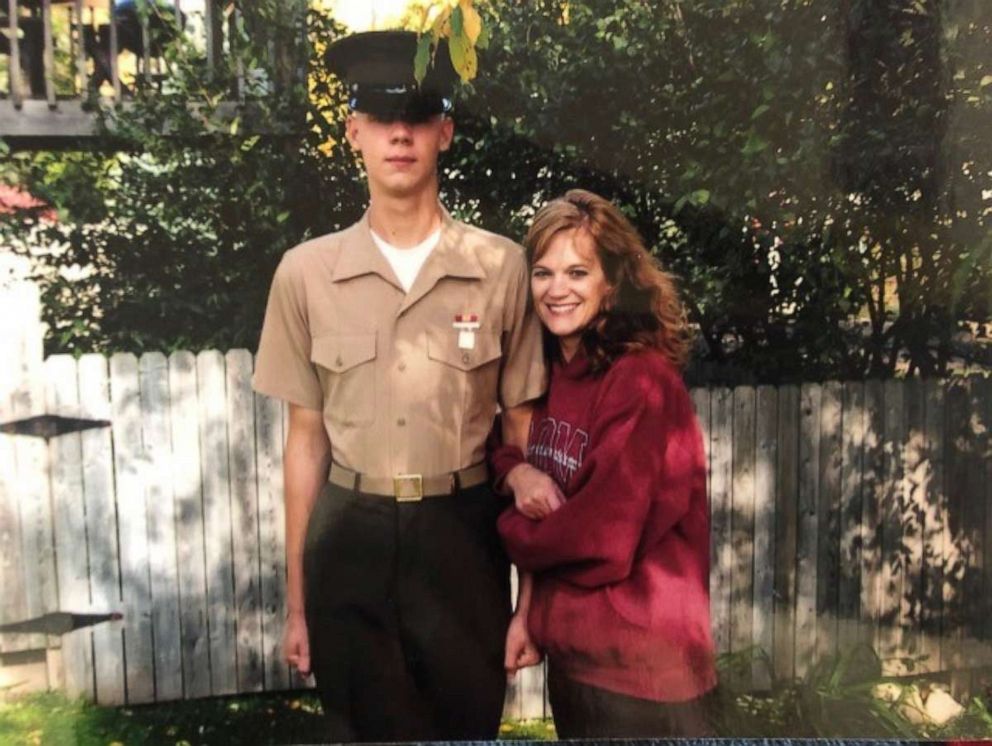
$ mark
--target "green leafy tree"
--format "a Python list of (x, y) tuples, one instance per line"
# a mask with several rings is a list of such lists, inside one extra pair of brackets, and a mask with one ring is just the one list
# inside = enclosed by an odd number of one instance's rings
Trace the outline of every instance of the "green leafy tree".
[[(479, 215), (520, 229), (533, 206), (573, 185), (595, 187), (624, 204), (658, 254), (681, 275), (692, 314), (707, 348), (701, 355), (733, 378), (807, 378), (895, 373), (902, 354), (912, 370), (943, 374), (954, 351), (950, 341), (964, 319), (988, 319), (988, 270), (965, 273), (988, 241), (989, 145), (977, 135), (992, 126), (989, 96), (980, 91), (990, 33), (984, 8), (974, 3), (851, 0), (840, 5), (812, 0), (602, 2), (592, 0), (503, 5), (472, 104), (478, 124), (457, 174), (490, 173)], [(917, 187), (925, 181), (928, 190), (920, 210)], [(852, 181), (852, 164), (869, 177)]]
[[(729, 381), (807, 379), (916, 372), (944, 374), (960, 350), (955, 340), (965, 322), (988, 320), (992, 288), (989, 220), (992, 196), (992, 72), (988, 65), (992, 26), (984, 0), (661, 0), (534, 0), (526, 3), (476, 3), (481, 31), (472, 26), (480, 71), (459, 102), (456, 142), (443, 161), (442, 198), (456, 213), (499, 232), (520, 238), (538, 205), (575, 185), (593, 189), (619, 202), (663, 261), (681, 277), (690, 313), (701, 334), (694, 375)], [(26, 156), (29, 187), (62, 208), (70, 253), (52, 260), (99, 267), (98, 279), (51, 282), (48, 297), (53, 349), (253, 345), (268, 280), (280, 252), (305, 236), (346, 224), (359, 215), (366, 198), (354, 160), (341, 145), (344, 112), (341, 90), (319, 67), (320, 50), (341, 31), (318, 12), (309, 18), (312, 69), (307, 96), (299, 91), (302, 52), (289, 53), (281, 69), (242, 78), (259, 82), (257, 91), (242, 86), (255, 120), (217, 117), (238, 75), (234, 66), (204, 77), (204, 64), (190, 50), (174, 50), (175, 91), (139, 93), (138, 106), (114, 119), (116, 138), (91, 151)], [(269, 0), (243, 16), (242, 69), (264, 67), (251, 29), (264, 29), (265, 46), (295, 33), (293, 20)], [(463, 3), (445, 0), (449, 23)]]
[[(181, 39), (166, 50), (171, 73), (168, 87), (154, 90), (139, 81), (131, 107), (101, 112), (102, 132), (85, 151), (15, 152), (11, 167), (33, 193), (60, 208), (60, 221), (53, 225), (32, 214), (20, 214), (7, 231), (46, 249), (43, 289), (50, 350), (72, 352), (256, 346), (269, 281), (282, 252), (308, 235), (332, 230), (351, 222), (361, 205), (363, 189), (351, 159), (342, 151), (319, 154), (320, 133), (307, 131), (308, 108), (302, 81), (284, 72), (295, 55), (268, 55), (269, 48), (290, 48), (303, 29), (303, 18), (287, 15), (286, 7), (273, 2), (254, 5), (233, 40), (235, 54), (211, 70), (197, 49)], [(314, 17), (310, 32), (325, 35), (340, 33), (327, 18)], [(246, 105), (233, 110), (229, 102), (237, 99), (240, 84)], [(252, 25), (266, 30), (256, 37), (246, 31)]]

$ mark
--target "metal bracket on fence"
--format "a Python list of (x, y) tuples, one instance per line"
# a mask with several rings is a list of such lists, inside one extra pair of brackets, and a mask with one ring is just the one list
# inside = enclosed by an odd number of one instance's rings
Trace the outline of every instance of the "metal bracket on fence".
[(42, 438), (46, 440), (62, 435), (97, 428), (108, 427), (112, 424), (106, 420), (67, 417), (59, 415), (46, 414), (15, 420), (0, 424), (0, 432), (15, 435), (23, 435)]
[(94, 614), (83, 614), (59, 611), (49, 613), (27, 620), (0, 625), (0, 634), (6, 633), (15, 634), (42, 634), (54, 636), (60, 636), (75, 630), (109, 621), (116, 621), (122, 619), (123, 615), (117, 612)]

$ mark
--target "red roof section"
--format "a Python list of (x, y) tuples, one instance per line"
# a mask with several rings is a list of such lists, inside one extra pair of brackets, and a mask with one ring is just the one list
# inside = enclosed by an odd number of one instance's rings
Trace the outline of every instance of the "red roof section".
[(38, 216), (44, 220), (55, 222), (57, 219), (55, 210), (49, 207), (47, 203), (14, 186), (0, 184), (0, 214), (10, 214), (20, 210), (37, 209), (42, 208)]

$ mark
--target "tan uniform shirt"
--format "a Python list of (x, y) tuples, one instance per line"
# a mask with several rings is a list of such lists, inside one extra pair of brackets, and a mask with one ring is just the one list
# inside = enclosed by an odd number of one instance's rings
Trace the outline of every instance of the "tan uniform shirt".
[[(258, 352), (253, 384), (256, 391), (322, 413), (336, 463), (377, 478), (409, 473), (436, 475), (464, 468), (485, 459), (484, 446), (498, 403), (507, 409), (538, 397), (547, 388), (539, 323), (528, 302), (529, 275), (522, 248), (510, 240), (458, 222), (443, 211), (442, 237), (406, 294), (386, 260), (372, 241), (367, 215), (350, 228), (303, 243), (286, 253), (273, 280)], [(460, 339), (456, 315), (477, 315), (479, 328)]]

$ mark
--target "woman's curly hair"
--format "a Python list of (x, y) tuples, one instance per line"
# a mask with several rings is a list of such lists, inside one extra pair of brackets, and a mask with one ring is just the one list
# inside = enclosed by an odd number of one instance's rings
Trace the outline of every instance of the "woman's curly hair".
[[(690, 341), (689, 327), (673, 276), (664, 270), (648, 252), (635, 228), (611, 202), (589, 191), (574, 188), (560, 198), (548, 202), (536, 214), (525, 239), (530, 266), (540, 260), (556, 235), (563, 231), (583, 230), (592, 238), (609, 287), (600, 312), (582, 333), (581, 342), (594, 372), (602, 372), (627, 351), (646, 348), (658, 349), (676, 368), (682, 369), (688, 357)], [(560, 355), (557, 340), (545, 329), (545, 353), (555, 356)]]

